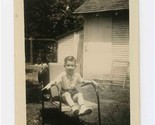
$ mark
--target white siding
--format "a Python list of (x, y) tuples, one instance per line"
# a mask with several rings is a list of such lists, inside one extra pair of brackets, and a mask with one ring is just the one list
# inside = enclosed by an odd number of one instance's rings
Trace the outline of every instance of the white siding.
[(58, 54), (58, 63), (63, 64), (64, 62), (64, 58), (67, 56), (75, 56), (73, 57), (77, 58), (77, 54), (79, 41), (79, 34), (84, 32), (81, 31), (80, 29), (80, 31), (72, 33), (66, 36), (65, 36), (58, 40), (58, 52), (57, 50)]
[(74, 55), (73, 53), (74, 49), (73, 50), (74, 43), (73, 42), (74, 38), (74, 34), (71, 34), (71, 35), (64, 37), (58, 41), (58, 63), (59, 63), (63, 64), (64, 60), (65, 57), (71, 55), (75, 56)]
[(113, 52), (112, 57), (113, 61), (117, 60), (120, 61), (129, 61), (129, 19), (127, 17), (123, 17), (115, 16), (114, 18), (113, 16), (112, 27), (112, 54)]

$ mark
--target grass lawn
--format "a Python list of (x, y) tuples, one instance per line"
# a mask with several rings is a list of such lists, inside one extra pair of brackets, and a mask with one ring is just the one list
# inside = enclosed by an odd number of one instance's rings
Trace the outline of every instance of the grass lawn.
[[(41, 67), (37, 66), (26, 66), (26, 98), (27, 106), (27, 125), (42, 125), (42, 116), (44, 117), (45, 125), (98, 125), (98, 114), (97, 109), (94, 109), (92, 114), (91, 114), (87, 116), (80, 117), (80, 121), (76, 119), (72, 116), (70, 112), (66, 113), (61, 113), (48, 102), (46, 104), (47, 109), (43, 111), (45, 112), (42, 112), (41, 107), (41, 93), (40, 89), (41, 87), (37, 81), (37, 74)], [(125, 87), (125, 90), (123, 90), (122, 86), (114, 86), (102, 85), (105, 89), (105, 91), (100, 90), (100, 97), (101, 117), (102, 125), (130, 125), (130, 98), (129, 94), (130, 90), (128, 86)], [(94, 92), (92, 87), (86, 86), (88, 87), (83, 87), (82, 91), (85, 99), (90, 100), (94, 102), (96, 102), (96, 97), (95, 92)]]

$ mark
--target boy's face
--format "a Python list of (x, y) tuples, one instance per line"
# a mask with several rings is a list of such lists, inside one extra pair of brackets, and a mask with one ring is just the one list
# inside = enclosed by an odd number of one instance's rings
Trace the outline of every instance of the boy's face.
[(67, 61), (65, 65), (64, 65), (66, 69), (67, 73), (73, 73), (76, 67), (76, 65), (74, 61)]

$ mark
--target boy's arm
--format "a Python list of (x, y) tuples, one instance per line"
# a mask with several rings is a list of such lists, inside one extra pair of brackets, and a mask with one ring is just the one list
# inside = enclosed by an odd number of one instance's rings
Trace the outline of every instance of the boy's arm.
[(85, 80), (83, 79), (82, 83), (85, 84), (95, 84), (93, 85), (99, 86), (99, 84), (93, 80)]
[(86, 84), (93, 83), (93, 81), (92, 80), (88, 80), (82, 79), (82, 82), (80, 83)]
[(52, 84), (53, 85), (57, 83), (54, 81), (52, 81), (46, 85), (42, 90), (48, 89), (47, 90), (51, 88)]
[(77, 73), (78, 78), (80, 85), (82, 83), (83, 84), (87, 84), (92, 83), (92, 80), (87, 80), (81, 77), (81, 75)]
[(93, 84), (98, 87), (102, 90), (106, 90), (104, 88), (99, 85), (100, 84), (93, 80), (83, 80), (82, 83), (85, 84)]
[(62, 72), (61, 75), (60, 73), (54, 81), (52, 81), (45, 86), (42, 90), (47, 89), (47, 90), (51, 88), (52, 85), (61, 83), (62, 81), (62, 74), (63, 76)]
[(89, 80), (83, 79), (80, 75), (79, 73), (79, 78), (80, 82), (78, 83), (81, 83), (85, 85), (86, 84), (93, 84), (98, 87), (102, 90), (106, 90), (104, 88), (99, 85), (99, 83), (97, 83), (97, 82), (93, 80)]

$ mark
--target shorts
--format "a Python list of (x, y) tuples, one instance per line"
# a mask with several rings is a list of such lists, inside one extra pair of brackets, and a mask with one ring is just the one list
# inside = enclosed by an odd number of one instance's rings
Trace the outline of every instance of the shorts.
[(73, 99), (73, 97), (74, 95), (78, 93), (79, 93), (77, 89), (70, 89), (68, 90), (63, 90), (61, 91), (63, 95), (65, 92), (71, 93), (70, 94)]

